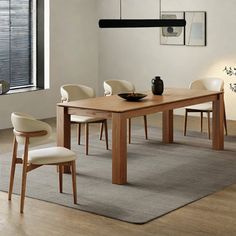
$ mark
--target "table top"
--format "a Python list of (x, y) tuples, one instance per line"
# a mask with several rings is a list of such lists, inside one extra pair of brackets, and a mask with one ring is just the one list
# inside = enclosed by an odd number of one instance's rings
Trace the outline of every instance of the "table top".
[(203, 90), (184, 89), (180, 88), (168, 88), (164, 90), (163, 95), (154, 95), (150, 92), (146, 92), (148, 96), (138, 101), (134, 102), (127, 101), (121, 98), (117, 95), (105, 96), (74, 101), (62, 103), (58, 103), (57, 105), (60, 106), (74, 108), (88, 109), (100, 111), (117, 112), (123, 112), (141, 109), (143, 108), (147, 108), (160, 105), (168, 104), (181, 101), (185, 101), (190, 100), (196, 98), (203, 98), (208, 96), (213, 95), (221, 94), (222, 92)]

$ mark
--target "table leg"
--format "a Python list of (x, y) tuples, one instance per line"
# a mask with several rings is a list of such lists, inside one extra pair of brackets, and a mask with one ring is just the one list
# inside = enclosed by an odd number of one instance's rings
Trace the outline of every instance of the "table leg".
[(224, 103), (223, 94), (219, 94), (218, 97), (219, 98), (215, 101), (213, 101), (213, 112), (212, 131), (212, 148), (216, 150), (223, 150), (224, 148), (224, 125), (223, 127), (224, 121)]
[(127, 183), (127, 125), (126, 118), (123, 117), (122, 114), (118, 113), (113, 113), (112, 116), (112, 183), (115, 184), (123, 184)]
[(162, 118), (162, 139), (164, 143), (173, 143), (173, 110), (165, 110), (167, 111), (163, 111)]
[[(66, 107), (58, 106), (57, 107), (57, 146), (65, 147), (69, 149), (71, 148), (71, 136), (70, 119), (70, 115), (68, 114), (68, 110)], [(69, 166), (64, 166), (64, 173), (71, 173), (70, 168)]]

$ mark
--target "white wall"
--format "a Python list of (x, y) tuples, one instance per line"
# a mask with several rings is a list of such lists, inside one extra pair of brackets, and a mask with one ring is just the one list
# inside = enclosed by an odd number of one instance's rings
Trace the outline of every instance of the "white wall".
[[(115, 78), (120, 79), (126, 79), (135, 83), (137, 90), (143, 90), (150, 89), (150, 81), (156, 75), (161, 75), (166, 86), (173, 87), (187, 87), (191, 81), (199, 77), (212, 76), (222, 77), (225, 81), (225, 99), (226, 103), (227, 119), (236, 119), (236, 94), (229, 90), (229, 82), (236, 82), (236, 78), (228, 78), (222, 70), (225, 65), (236, 66), (236, 42), (235, 44), (236, 32), (235, 28), (236, 22), (235, 14), (236, 4), (236, 0), (231, 0), (224, 1), (218, 0), (162, 0), (162, 11), (207, 11), (207, 47), (174, 46), (160, 45), (159, 32), (159, 28), (135, 29), (99, 29), (99, 76), (100, 92), (102, 95), (102, 82), (107, 79)], [(123, 3), (123, 18), (159, 18), (159, 9), (157, 0), (125, 0)], [(100, 0), (99, 15), (102, 18), (119, 18), (119, 0)]]
[(98, 49), (97, 44), (98, 40), (97, 35), (97, 17), (96, 0), (50, 0), (50, 85), (50, 89), (39, 91), (30, 92), (7, 95), (0, 96), (0, 129), (11, 127), (10, 118), (11, 112), (16, 111), (27, 112), (39, 118), (43, 118), (54, 117), (56, 114), (56, 103), (60, 101), (60, 96), (59, 91), (60, 85), (67, 83), (84, 83), (96, 89), (98, 81)]
[[(160, 45), (158, 28), (152, 29), (97, 29), (97, 14), (102, 18), (109, 18), (119, 17), (119, 0), (50, 0), (50, 89), (41, 91), (23, 93), (0, 96), (0, 129), (11, 127), (10, 118), (11, 112), (16, 111), (27, 112), (34, 115), (38, 118), (48, 118), (56, 115), (56, 103), (60, 101), (59, 86), (66, 83), (84, 83), (97, 89), (99, 95), (103, 94), (102, 82), (106, 79), (114, 78), (131, 80), (138, 90), (150, 89), (150, 80), (156, 75), (161, 75), (164, 80), (165, 86), (187, 87), (190, 81), (196, 78), (204, 76), (220, 76), (224, 78), (226, 83), (225, 94), (227, 114), (227, 119), (236, 119), (236, 111), (235, 106), (236, 94), (228, 90), (228, 82), (236, 82), (236, 77), (229, 78), (222, 71), (225, 65), (236, 65), (236, 46), (235, 42), (236, 34), (235, 28), (236, 22), (235, 14), (236, 0), (223, 1), (219, 0), (168, 0), (162, 1), (162, 11), (195, 11), (200, 10), (207, 11), (207, 47), (166, 46)], [(158, 0), (123, 0), (123, 17), (136, 18), (159, 18)]]

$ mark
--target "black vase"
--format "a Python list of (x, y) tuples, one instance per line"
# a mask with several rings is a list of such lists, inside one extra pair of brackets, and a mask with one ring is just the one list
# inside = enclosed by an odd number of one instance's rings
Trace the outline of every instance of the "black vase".
[(152, 82), (152, 93), (155, 95), (162, 95), (162, 94), (164, 90), (164, 86), (163, 82), (160, 77), (161, 76), (155, 76), (157, 77), (153, 78), (151, 82)]

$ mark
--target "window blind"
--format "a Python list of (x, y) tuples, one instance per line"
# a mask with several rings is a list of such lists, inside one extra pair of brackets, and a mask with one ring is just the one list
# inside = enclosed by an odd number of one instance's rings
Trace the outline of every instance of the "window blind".
[(32, 84), (32, 21), (32, 4), (31, 0), (0, 0), (0, 80), (2, 79), (10, 82), (11, 87), (15, 87), (28, 85)]

